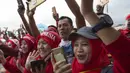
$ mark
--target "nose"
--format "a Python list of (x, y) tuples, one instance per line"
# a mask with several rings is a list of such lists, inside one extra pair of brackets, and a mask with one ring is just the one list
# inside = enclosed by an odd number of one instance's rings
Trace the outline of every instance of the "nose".
[(62, 26), (61, 24), (60, 30), (63, 30), (64, 28), (63, 24)]
[(83, 49), (81, 45), (80, 44), (77, 48), (77, 52), (82, 53), (83, 51)]
[(43, 44), (39, 44), (38, 47), (39, 49), (43, 49), (44, 48)]

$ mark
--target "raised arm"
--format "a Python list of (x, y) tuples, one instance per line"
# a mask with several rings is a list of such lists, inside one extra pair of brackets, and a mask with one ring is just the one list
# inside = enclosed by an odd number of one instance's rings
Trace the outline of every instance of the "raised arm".
[(85, 20), (80, 11), (80, 8), (75, 0), (65, 0), (68, 6), (76, 18), (76, 24), (78, 29), (84, 26), (86, 26)]
[(24, 15), (25, 11), (25, 8), (23, 4), (22, 0), (17, 0), (18, 4), (18, 10), (17, 10), (22, 20), (25, 27), (25, 28), (30, 35), (32, 35), (31, 31), (29, 27), (29, 25)]
[[(91, 26), (95, 26), (96, 24), (100, 22), (100, 20), (94, 12), (93, 9), (93, 0), (81, 0), (81, 11), (86, 20), (90, 23)], [(107, 27), (109, 28), (104, 28), (98, 31), (97, 34), (104, 43), (105, 44), (107, 45), (112, 43), (113, 42), (120, 36), (120, 32), (119, 32), (113, 28), (111, 27)]]
[(36, 25), (35, 20), (33, 15), (35, 14), (35, 9), (31, 10), (30, 12), (28, 2), (27, 4), (27, 14), (29, 21), (29, 26), (31, 30), (31, 32), (32, 32), (34, 37), (36, 38), (39, 34), (40, 36), (40, 33)]

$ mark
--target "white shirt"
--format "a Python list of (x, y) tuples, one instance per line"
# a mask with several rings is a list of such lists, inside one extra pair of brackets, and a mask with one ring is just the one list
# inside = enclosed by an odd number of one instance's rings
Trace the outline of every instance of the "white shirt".
[(65, 41), (62, 39), (59, 45), (60, 47), (65, 46), (69, 46), (71, 43), (72, 42), (68, 40), (66, 41)]

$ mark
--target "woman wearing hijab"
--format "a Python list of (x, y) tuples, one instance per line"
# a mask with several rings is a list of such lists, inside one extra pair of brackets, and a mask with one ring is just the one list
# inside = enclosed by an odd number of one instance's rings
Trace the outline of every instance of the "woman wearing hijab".
[[(107, 16), (108, 17), (103, 17), (99, 19), (93, 10), (93, 0), (81, 0), (81, 9), (82, 13), (85, 18), (90, 24), (90, 25), (94, 27), (92, 27), (93, 33), (97, 34), (97, 35), (102, 41), (106, 50), (111, 54), (114, 60), (113, 67), (111, 69), (112, 72), (108, 71), (110, 70), (109, 68), (107, 72), (102, 72), (103, 68), (100, 72), (92, 72), (95, 73), (130, 73), (130, 45), (129, 47), (130, 43), (129, 37), (128, 39), (123, 33), (122, 33), (118, 31), (112, 27), (113, 23), (111, 18)], [(88, 62), (90, 62), (92, 58), (91, 55), (87, 55)], [(83, 70), (79, 72), (83, 73), (81, 72), (85, 73), (89, 72), (88, 73), (91, 71), (91, 72), (94, 70), (85, 71)], [(81, 53), (80, 55), (79, 53), (79, 57), (81, 60), (84, 59), (85, 55), (83, 58)], [(61, 67), (63, 68), (59, 68), (60, 70), (65, 72), (65, 68)], [(74, 42), (81, 42), (81, 41), (78, 37), (77, 40)], [(80, 45), (74, 45), (80, 47), (82, 46), (85, 46), (85, 44), (83, 45), (78, 44)], [(81, 47), (82, 50), (79, 52), (83, 51), (83, 47), (82, 49)], [(55, 73), (58, 73), (59, 71), (57, 68), (57, 70), (58, 72)], [(88, 49), (87, 49), (88, 51), (90, 50)], [(74, 69), (73, 67), (72, 71)], [(86, 32), (85, 35), (87, 34)], [(80, 62), (79, 60), (78, 62)], [(82, 62), (84, 62), (83, 60)], [(100, 60), (99, 62), (101, 62)], [(61, 72), (59, 73), (63, 73)], [(78, 53), (77, 54), (78, 56)]]
[(16, 39), (9, 39), (6, 44), (9, 45), (7, 46), (14, 49), (18, 49), (20, 45), (18, 40)]
[[(11, 66), (8, 67), (8, 66), (5, 65), (5, 64), (3, 64), (4, 68), (6, 68), (8, 71), (10, 71), (10, 68), (12, 68), (13, 66), (17, 68), (15, 64), (16, 64), (17, 57), (9, 56), (5, 60), (6, 61), (6, 64), (11, 64), (11, 65), (14, 65), (11, 67)], [(18, 50), (19, 49), (19, 41), (17, 39), (10, 39), (6, 42), (6, 44), (8, 47), (12, 48), (12, 50)], [(16, 72), (15, 73), (17, 72), (17, 73), (22, 73), (19, 70), (16, 70)], [(4, 58), (4, 57), (3, 57)], [(9, 67), (10, 67), (10, 68)]]
[[(37, 46), (37, 48), (39, 51), (40, 56), (38, 58), (35, 54), (35, 57), (34, 54), (30, 53), (31, 54), (33, 55), (30, 55), (29, 55), (27, 59), (27, 62), (29, 62), (25, 64), (29, 64), (28, 65), (25, 70), (24, 73), (31, 73), (31, 69), (30, 71), (31, 67), (29, 67), (30, 62), (33, 60), (43, 60), (44, 59), (43, 63), (44, 62), (46, 62), (45, 73), (53, 73), (53, 69), (52, 64), (50, 59), (50, 55), (48, 55), (51, 51), (52, 49), (58, 47), (59, 44), (61, 40), (59, 36), (56, 32), (52, 31), (45, 31), (42, 33), (41, 34), (38, 38), (37, 43), (38, 41)], [(33, 57), (33, 59), (28, 59), (31, 57)], [(42, 72), (44, 73), (43, 70)], [(37, 73), (39, 73), (38, 71)]]
[[(26, 59), (29, 53), (30, 52), (34, 50), (36, 46), (35, 40), (32, 36), (28, 35), (24, 36), (20, 41), (20, 45), (21, 49), (17, 48), (15, 49), (18, 50), (19, 50), (19, 58), (15, 57), (10, 57), (12, 56), (8, 57), (5, 61), (5, 59), (3, 55), (1, 51), (1, 55), (2, 59), (1, 60), (4, 67), (11, 73), (22, 73), (23, 71), (23, 69), (25, 65)], [(20, 66), (16, 65), (16, 60), (19, 61), (17, 63), (21, 65)], [(13, 41), (9, 40), (8, 44), (9, 42), (13, 43)], [(12, 44), (12, 48), (13, 46), (15, 44)]]
[[(102, 71), (110, 64), (107, 54), (107, 52), (102, 45), (102, 41), (94, 34), (91, 32), (91, 28), (89, 27), (83, 27), (81, 28), (77, 31), (78, 32), (72, 33), (70, 34), (69, 39), (73, 42), (73, 46), (75, 57), (72, 63), (72, 70), (68, 65), (68, 69), (67, 70), (67, 65), (66, 65), (62, 67), (61, 68), (56, 70), (56, 66), (57, 68), (58, 64), (59, 66), (61, 62), (64, 62), (62, 61), (57, 62), (54, 66), (55, 66), (54, 68), (55, 70), (53, 70), (57, 73), (63, 73), (61, 72), (71, 73), (71, 69), (72, 71), (72, 73), (101, 73), (101, 71)], [(108, 70), (111, 71), (111, 70), (112, 69)], [(66, 68), (64, 67), (66, 66)]]

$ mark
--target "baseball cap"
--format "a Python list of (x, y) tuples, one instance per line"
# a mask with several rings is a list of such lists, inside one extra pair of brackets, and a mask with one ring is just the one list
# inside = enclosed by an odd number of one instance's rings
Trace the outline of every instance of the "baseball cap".
[(87, 27), (85, 26), (83, 27), (77, 30), (79, 31), (75, 32), (74, 32), (69, 35), (69, 40), (72, 40), (76, 38), (76, 36), (82, 36), (89, 39), (98, 39), (97, 35), (96, 34), (92, 32), (92, 27)]

